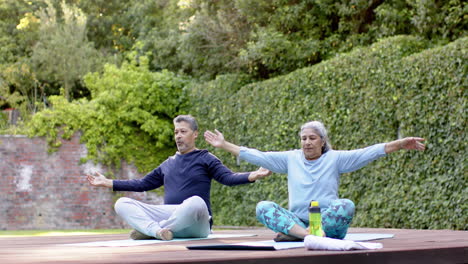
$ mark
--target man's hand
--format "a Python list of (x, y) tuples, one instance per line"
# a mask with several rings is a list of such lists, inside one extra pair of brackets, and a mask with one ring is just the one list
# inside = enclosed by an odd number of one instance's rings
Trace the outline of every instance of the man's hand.
[(204, 133), (205, 140), (214, 147), (219, 148), (223, 146), (225, 142), (225, 141), (224, 137), (222, 133), (216, 129), (215, 130), (216, 134), (208, 130)]
[(113, 183), (112, 180), (108, 179), (103, 175), (98, 172), (94, 172), (94, 176), (93, 174), (86, 174), (88, 182), (93, 186), (102, 187), (112, 188), (113, 187)]
[(262, 167), (261, 167), (256, 171), (251, 172), (248, 178), (251, 182), (261, 179), (262, 179), (272, 174), (273, 173), (269, 170)]

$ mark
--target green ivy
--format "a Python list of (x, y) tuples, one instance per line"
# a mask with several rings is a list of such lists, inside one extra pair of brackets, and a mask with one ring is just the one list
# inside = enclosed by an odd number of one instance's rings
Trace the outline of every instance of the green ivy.
[(175, 151), (172, 120), (183, 109), (187, 99), (183, 88), (189, 81), (168, 71), (154, 73), (148, 70), (146, 57), (141, 57), (139, 63), (126, 63), (120, 68), (110, 64), (106, 65), (103, 73), (92, 73), (85, 76), (85, 83), (91, 92), (91, 99), (82, 99), (69, 102), (62, 96), (53, 96), (49, 97), (52, 108), (40, 112), (34, 116), (28, 126), (28, 134), (32, 136), (46, 136), (53, 149), (60, 146), (59, 136), (68, 139), (79, 130), (82, 134), (81, 139), (86, 144), (88, 151), (87, 158), (114, 167), (119, 167), (121, 160), (134, 163), (141, 172), (147, 172), (151, 170)]
[[(369, 47), (360, 48), (308, 68), (262, 82), (248, 84), (231, 91), (225, 88), (225, 82), (216, 80), (192, 91), (192, 113), (200, 118), (200, 127), (207, 129), (218, 129), (232, 142), (266, 151), (285, 150), (300, 148), (298, 134), (300, 125), (311, 120), (321, 120), (327, 126), (332, 144), (334, 149), (354, 149), (407, 136), (420, 136), (426, 138), (427, 150), (423, 152), (401, 151), (378, 160), (358, 171), (343, 175), (341, 179), (340, 196), (355, 201), (357, 209), (353, 226), (407, 228), (429, 228), (468, 229), (468, 223), (466, 213), (467, 206), (466, 145), (466, 129), (467, 48), (468, 38), (463, 38), (444, 46), (431, 48), (427, 42), (412, 36), (398, 36), (383, 40)], [(231, 225), (258, 225), (255, 215), (255, 204), (262, 200), (272, 200), (287, 208), (287, 187), (286, 176), (274, 174), (269, 179), (250, 185), (231, 188), (215, 183), (212, 193), (212, 203), (216, 224)], [(203, 145), (214, 152), (227, 165), (238, 172), (257, 169), (243, 161), (238, 165), (236, 158), (228, 153)]]

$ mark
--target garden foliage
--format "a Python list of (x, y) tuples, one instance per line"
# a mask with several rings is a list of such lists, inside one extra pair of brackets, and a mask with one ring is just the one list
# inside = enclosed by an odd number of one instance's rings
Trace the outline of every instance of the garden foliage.
[(45, 136), (53, 147), (60, 147), (59, 136), (66, 139), (71, 137), (76, 132), (82, 132), (81, 140), (86, 143), (88, 151), (88, 159), (101, 162), (107, 165), (119, 166), (121, 161), (134, 162), (141, 171), (148, 171), (174, 153), (173, 131), (172, 118), (176, 116), (186, 100), (183, 88), (186, 84), (187, 80), (167, 71), (157, 72), (148, 71), (148, 59), (141, 57), (140, 64), (132, 63), (125, 63), (120, 68), (110, 64), (106, 65), (103, 74), (93, 73), (85, 76), (85, 84), (91, 91), (91, 99), (82, 99), (69, 102), (62, 96), (51, 96), (50, 101), (52, 108), (44, 110), (34, 115), (28, 126), (30, 135)]
[[(357, 205), (356, 226), (467, 229), (466, 204), (466, 115), (467, 37), (466, 1), (369, 0), (144, 0), (136, 1), (114, 0), (50, 0), (44, 1), (0, 0), (0, 109), (16, 108), (21, 114), (19, 125), (10, 125), (4, 113), (0, 117), (1, 133), (16, 134), (27, 129), (30, 136), (46, 136), (53, 150), (61, 145), (58, 137), (68, 138), (79, 130), (88, 150), (88, 159), (119, 167), (120, 161), (134, 162), (142, 173), (149, 171), (175, 151), (172, 120), (179, 113), (191, 113), (199, 119), (202, 130), (218, 128), (235, 143), (265, 150), (284, 150), (299, 148), (298, 131), (300, 124), (313, 119), (322, 120), (329, 129), (333, 146), (337, 149), (352, 149), (405, 136), (426, 137), (428, 149), (425, 153), (399, 152), (372, 163), (364, 169), (343, 176), (339, 196), (353, 199)], [(213, 190), (213, 207), (217, 224), (240, 225), (256, 225), (255, 204), (261, 200), (273, 200), (286, 207), (288, 202), (285, 175), (275, 175), (252, 185), (230, 188), (216, 184)], [(234, 170), (250, 170), (255, 168), (221, 151), (213, 151)], [(208, 147), (201, 139), (199, 147)]]
[[(311, 120), (321, 120), (328, 128), (333, 149), (354, 149), (407, 136), (418, 136), (426, 138), (427, 150), (423, 152), (400, 151), (372, 163), (358, 171), (342, 175), (339, 196), (353, 200), (357, 207), (353, 226), (408, 228), (430, 228), (467, 229), (467, 202), (466, 149), (467, 139), (465, 131), (466, 126), (467, 50), (468, 39), (464, 38), (442, 47), (430, 48), (426, 41), (411, 36), (398, 36), (381, 41), (367, 48), (361, 48), (311, 67), (302, 69), (284, 76), (231, 89), (225, 83), (233, 83), (234, 76), (219, 78), (208, 85), (194, 87), (192, 91), (193, 114), (199, 116), (202, 129), (217, 129), (223, 132), (226, 139), (237, 144), (267, 151), (278, 151), (300, 148), (298, 134), (300, 125)], [(251, 185), (232, 188), (216, 184), (212, 193), (213, 210), (218, 224), (235, 225), (251, 225), (258, 224), (255, 218), (255, 204), (262, 200), (272, 200), (287, 208), (287, 187), (286, 176), (275, 174), (269, 178)], [(257, 169), (243, 161), (239, 162), (228, 153), (208, 147), (227, 165), (238, 171)]]

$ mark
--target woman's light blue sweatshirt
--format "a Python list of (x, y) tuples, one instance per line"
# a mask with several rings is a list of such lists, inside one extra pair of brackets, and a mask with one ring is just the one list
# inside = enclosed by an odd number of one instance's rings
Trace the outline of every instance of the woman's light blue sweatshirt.
[(354, 171), (361, 168), (370, 162), (386, 155), (385, 150), (385, 143), (382, 143), (360, 149), (347, 151), (335, 150), (330, 150), (323, 154), (316, 160), (306, 160), (301, 149), (278, 152), (262, 152), (258, 150), (244, 147), (241, 147), (239, 157), (248, 162), (268, 169), (276, 173), (287, 173), (288, 181), (289, 205), (289, 210), (294, 213), (303, 220), (308, 220), (308, 207), (311, 200), (318, 200), (321, 208), (326, 208), (332, 200), (338, 199), (338, 191), (340, 174)]

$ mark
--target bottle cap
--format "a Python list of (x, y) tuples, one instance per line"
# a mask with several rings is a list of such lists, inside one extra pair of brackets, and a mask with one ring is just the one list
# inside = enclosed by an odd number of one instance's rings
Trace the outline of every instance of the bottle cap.
[(311, 206), (314, 207), (318, 207), (319, 206), (319, 202), (317, 201), (311, 201)]

